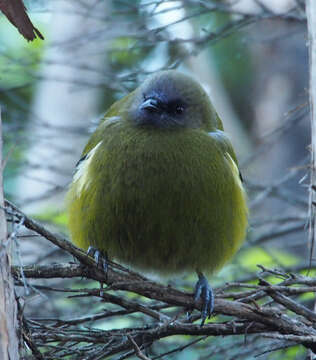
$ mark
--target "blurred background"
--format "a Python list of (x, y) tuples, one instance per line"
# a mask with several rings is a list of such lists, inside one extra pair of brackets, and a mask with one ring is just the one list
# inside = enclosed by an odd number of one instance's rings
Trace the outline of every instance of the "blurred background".
[[(308, 179), (310, 131), (308, 102), (308, 50), (306, 44), (306, 20), (303, 0), (257, 0), (223, 1), (199, 0), (167, 1), (159, 0), (68, 0), (52, 1), (30, 0), (25, 3), (32, 21), (46, 39), (27, 43), (4, 16), (0, 15), (0, 97), (5, 147), (5, 196), (17, 205), (27, 214), (40, 220), (55, 231), (67, 233), (67, 216), (65, 212), (64, 197), (76, 163), (88, 138), (110, 105), (133, 89), (151, 73), (164, 69), (176, 68), (197, 78), (208, 92), (235, 147), (249, 197), (250, 223), (247, 241), (234, 260), (219, 273), (213, 276), (211, 283), (217, 288), (229, 281), (254, 280), (258, 264), (299, 272), (308, 269), (310, 254), (307, 231), (308, 211)], [(86, 298), (68, 299), (64, 293), (54, 294), (46, 289), (39, 290), (38, 284), (56, 287), (80, 288), (88, 285), (83, 281), (62, 281), (34, 282), (20, 291), (26, 302), (25, 313), (42, 327), (59, 318), (66, 319), (111, 310), (114, 306)], [(210, 338), (189, 347), (184, 352), (176, 351), (169, 355), (167, 359), (253, 359), (271, 347), (271, 342), (253, 337), (251, 345), (245, 345), (243, 336), (242, 337)], [(20, 229), (16, 241), (16, 264), (41, 264), (70, 260), (65, 255), (42, 239)], [(147, 323), (140, 316), (132, 315), (111, 320), (101, 318), (78, 325), (104, 329), (141, 325)], [(189, 337), (173, 337), (152, 346), (149, 353), (153, 358), (190, 341)], [(303, 359), (305, 350), (297, 346), (262, 355), (266, 359)], [(189, 274), (182, 277), (159, 280), (191, 291), (195, 278)], [(66, 358), (70, 354), (59, 352), (57, 344), (48, 348), (42, 344), (49, 358)], [(314, 299), (305, 295), (305, 303)]]

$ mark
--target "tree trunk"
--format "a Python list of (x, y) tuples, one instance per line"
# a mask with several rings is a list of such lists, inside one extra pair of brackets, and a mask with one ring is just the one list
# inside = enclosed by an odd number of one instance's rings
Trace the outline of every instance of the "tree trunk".
[(81, 129), (87, 129), (91, 124), (91, 120), (98, 119), (97, 107), (99, 102), (100, 90), (97, 85), (100, 81), (100, 77), (106, 66), (106, 49), (100, 47), (100, 43), (94, 34), (104, 29), (104, 22), (98, 19), (97, 15), (110, 13), (111, 1), (69, 0), (53, 2), (51, 27), (47, 35), (47, 46), (45, 50), (41, 72), (42, 79), (38, 82), (28, 131), (32, 136), (31, 146), (27, 152), (28, 166), (19, 180), (17, 196), (22, 207), (27, 213), (37, 213), (43, 211), (60, 209), (63, 202), (67, 184), (71, 178), (73, 170), (87, 139), (87, 134), (83, 134)]
[[(315, 107), (316, 95), (316, 2), (313, 0), (307, 0), (306, 5), (306, 12), (308, 29), (309, 63), (309, 74), (310, 78), (309, 91), (309, 101), (311, 116), (310, 114), (311, 122), (311, 187), (310, 191), (309, 214), (309, 235), (311, 248), (310, 251), (310, 261), (312, 261), (315, 244), (316, 232), (315, 221), (316, 187), (316, 111)], [(312, 354), (309, 354), (310, 358), (314, 358)], [(316, 302), (315, 300), (314, 310), (316, 306)]]
[(308, 0), (306, 3), (306, 11), (308, 27), (308, 35), (309, 43), (308, 41), (309, 51), (310, 76), (309, 97), (310, 101), (311, 121), (311, 181), (310, 204), (310, 227), (311, 253), (311, 259), (313, 255), (312, 255), (315, 241), (315, 230), (316, 232), (315, 223), (315, 205), (316, 199), (316, 157), (316, 111), (315, 107), (316, 95), (316, 2), (312, 0)]
[[(5, 213), (3, 209), (4, 205), (3, 188), (3, 181), (2, 177), (3, 169), (1, 165), (0, 178), (0, 359), (5, 360), (17, 360), (20, 358), (19, 353), (19, 342), (17, 332), (18, 327), (17, 312), (17, 306), (15, 298), (13, 278), (12, 278), (10, 270), (10, 251), (11, 243), (8, 239)], [(1, 119), (1, 108), (0, 111), (0, 164), (3, 164), (2, 155), (2, 142)]]

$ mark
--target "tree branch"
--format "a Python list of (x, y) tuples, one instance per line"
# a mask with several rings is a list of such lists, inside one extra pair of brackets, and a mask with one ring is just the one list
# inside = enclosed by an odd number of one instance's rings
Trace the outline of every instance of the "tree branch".
[[(76, 293), (70, 297), (96, 297), (107, 303), (118, 305), (125, 309), (125, 314), (142, 313), (153, 319), (154, 324), (141, 328), (130, 328), (108, 331), (76, 331), (72, 328), (81, 322), (71, 322), (53, 319), (56, 327), (47, 327), (41, 322), (28, 321), (28, 326), (33, 333), (33, 340), (38, 346), (42, 343), (44, 334), (45, 343), (53, 341), (61, 342), (70, 341), (105, 344), (110, 341), (112, 345), (108, 349), (104, 355), (111, 355), (124, 351), (130, 351), (136, 348), (129, 339), (123, 341), (115, 339), (116, 332), (128, 334), (133, 337), (135, 342), (144, 344), (144, 339), (150, 339), (147, 346), (154, 341), (171, 335), (214, 336), (246, 334), (273, 333), (285, 339), (296, 341), (309, 348), (313, 348), (316, 343), (316, 331), (312, 325), (316, 319), (314, 313), (288, 296), (315, 291), (316, 281), (312, 278), (297, 276), (290, 276), (280, 271), (270, 270), (262, 267), (262, 274), (275, 275), (286, 279), (277, 285), (271, 285), (260, 277), (259, 285), (232, 283), (230, 287), (243, 287), (247, 289), (227, 295), (240, 299), (236, 301), (226, 300), (223, 288), (220, 294), (216, 294), (214, 314), (230, 316), (231, 320), (227, 322), (208, 323), (202, 327), (193, 323), (200, 316), (184, 317), (179, 313), (173, 317), (163, 311), (175, 306), (179, 306), (185, 309), (201, 309), (201, 303), (195, 303), (192, 294), (180, 291), (170, 286), (165, 286), (142, 276), (116, 263), (109, 261), (109, 269), (106, 275), (97, 265), (94, 260), (61, 236), (54, 234), (38, 223), (25, 215), (14, 205), (6, 201), (6, 212), (29, 229), (44, 237), (79, 260), (81, 264), (71, 263), (63, 263), (47, 265), (31, 265), (22, 267), (16, 266), (12, 268), (12, 273), (19, 285), (23, 285), (22, 270), (26, 279), (83, 278), (97, 281), (109, 285), (105, 288), (99, 289), (61, 289), (39, 286), (38, 289)], [(111, 295), (110, 292), (116, 290), (132, 292), (144, 297), (146, 301), (133, 301), (124, 296)], [(260, 306), (254, 302), (260, 293), (260, 298), (268, 296), (283, 307), (274, 307)], [(285, 315), (286, 310), (294, 311), (296, 317)], [(249, 286), (254, 288), (249, 295)], [(117, 312), (112, 312), (113, 317)], [(86, 321), (92, 318), (88, 316)], [(65, 324), (69, 329), (64, 328)]]

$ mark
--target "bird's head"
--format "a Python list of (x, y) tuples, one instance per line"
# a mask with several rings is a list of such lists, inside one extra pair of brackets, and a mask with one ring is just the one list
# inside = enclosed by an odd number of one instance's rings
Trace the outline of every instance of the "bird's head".
[(212, 130), (212, 128), (220, 128), (221, 124), (218, 124), (219, 120), (206, 92), (195, 80), (188, 76), (176, 71), (164, 71), (155, 74), (149, 78), (139, 87), (134, 91), (133, 102), (130, 113), (130, 118), (136, 126), (148, 126), (165, 129), (190, 128), (204, 128), (207, 130)]

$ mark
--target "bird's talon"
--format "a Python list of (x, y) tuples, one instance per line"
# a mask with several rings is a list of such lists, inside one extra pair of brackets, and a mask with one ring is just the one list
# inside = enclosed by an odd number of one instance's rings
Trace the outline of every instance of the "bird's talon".
[(106, 252), (104, 255), (102, 252), (95, 248), (91, 246), (90, 245), (87, 252), (87, 256), (88, 255), (94, 258), (94, 259), (97, 264), (98, 268), (102, 268), (105, 273), (107, 273), (108, 269), (108, 258)]
[(198, 272), (199, 279), (195, 287), (194, 297), (194, 301), (196, 302), (201, 299), (202, 300), (201, 321), (201, 326), (203, 326), (207, 318), (210, 318), (214, 308), (214, 296), (213, 291), (207, 280), (203, 274), (199, 273)]

